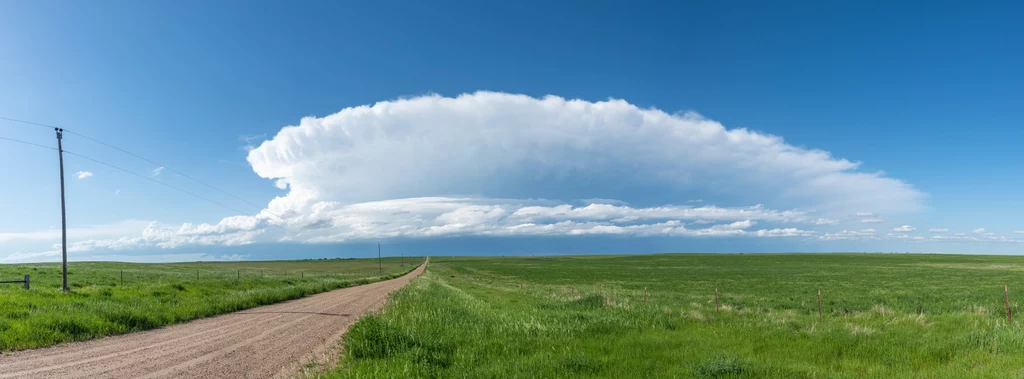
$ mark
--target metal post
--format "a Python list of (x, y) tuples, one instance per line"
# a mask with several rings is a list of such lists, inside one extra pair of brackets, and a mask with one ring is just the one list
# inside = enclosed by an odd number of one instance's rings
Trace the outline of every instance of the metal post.
[(62, 290), (67, 293), (68, 290), (67, 271), (67, 239), (66, 216), (65, 193), (63, 159), (62, 140), (62, 135), (63, 129), (59, 128), (55, 128), (56, 136), (58, 143), (59, 160), (60, 170), (61, 199), (62, 221), (62, 273), (63, 283)]
[(378, 243), (378, 257), (379, 269), (379, 273), (382, 273), (381, 256), (380, 243)]
[(27, 274), (25, 275), (24, 276), (24, 287), (26, 290), (30, 289), (30, 276), (31, 275)]
[(120, 273), (120, 285), (124, 286), (123, 285), (123, 270), (121, 270)]

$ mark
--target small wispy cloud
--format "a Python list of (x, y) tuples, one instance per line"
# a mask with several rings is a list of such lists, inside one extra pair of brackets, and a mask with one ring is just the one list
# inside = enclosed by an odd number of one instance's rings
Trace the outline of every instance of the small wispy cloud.
[(948, 229), (944, 228), (930, 228), (928, 231), (932, 233), (944, 233), (948, 232)]
[(916, 228), (910, 225), (901, 225), (903, 226), (896, 227), (891, 230), (892, 232), (896, 232), (907, 233), (912, 232), (916, 230)]
[(986, 232), (986, 229), (984, 228), (980, 228), (973, 230), (972, 233), (977, 234), (982, 234)]
[(856, 218), (857, 217), (876, 217), (877, 215), (875, 213), (871, 212), (859, 212), (855, 213)]
[(153, 176), (157, 176), (161, 174), (165, 169), (165, 167), (163, 166), (161, 166), (157, 168), (153, 170), (152, 169), (153, 175)]
[(1015, 234), (1024, 234), (1024, 231), (1014, 231)]
[(119, 189), (115, 190), (115, 195), (119, 195), (121, 191), (122, 190)]
[(239, 140), (245, 142), (245, 145), (240, 147), (243, 151), (249, 152), (255, 149), (259, 142), (266, 140), (268, 134), (257, 134), (255, 135), (243, 135), (239, 136)]
[(702, 203), (703, 201), (703, 199), (695, 199), (693, 200), (689, 200), (686, 202), (691, 203)]
[(243, 135), (239, 136), (239, 140), (247, 143), (248, 144), (252, 144), (252, 142), (260, 140), (265, 140), (267, 136), (267, 134), (263, 133), (265, 134), (251, 135)]
[(85, 179), (93, 176), (93, 173), (89, 171), (80, 171), (75, 174), (78, 180), (79, 179)]
[(875, 217), (872, 217), (868, 218), (864, 218), (859, 221), (861, 223), (871, 224), (876, 223), (882, 223), (886, 220), (879, 218)]

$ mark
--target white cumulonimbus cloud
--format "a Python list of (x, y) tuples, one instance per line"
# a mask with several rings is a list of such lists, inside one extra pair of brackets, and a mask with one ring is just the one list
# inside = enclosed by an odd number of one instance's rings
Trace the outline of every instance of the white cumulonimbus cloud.
[[(171, 247), (208, 244), (233, 245), (260, 242), (331, 242), (394, 237), (577, 235), (809, 237), (841, 240), (844, 234), (876, 234), (872, 231), (826, 233), (810, 229), (835, 225), (852, 213), (864, 223), (883, 222), (873, 211), (895, 214), (920, 210), (925, 195), (907, 183), (878, 172), (861, 172), (859, 162), (833, 157), (829, 152), (789, 145), (780, 137), (744, 129), (732, 129), (694, 113), (673, 114), (616, 100), (594, 102), (550, 96), (541, 98), (494, 92), (479, 92), (452, 97), (429, 95), (348, 108), (324, 117), (307, 117), (249, 150), (247, 159), (255, 173), (287, 191), (256, 216), (231, 216), (216, 224), (170, 226), (152, 223), (141, 234), (115, 239), (80, 241), (75, 248), (123, 249), (132, 246)], [(728, 207), (692, 199), (730, 198)], [(575, 199), (607, 199), (573, 206)]]
[[(462, 193), (480, 194), (491, 197), (580, 199), (600, 197), (631, 201), (622, 195), (642, 196), (653, 188), (668, 191), (709, 191), (741, 198), (748, 204), (766, 203), (787, 208), (809, 208), (828, 213), (845, 212), (869, 207), (891, 213), (920, 210), (923, 194), (907, 183), (876, 173), (858, 171), (859, 163), (832, 157), (828, 152), (791, 146), (781, 138), (744, 129), (728, 129), (721, 124), (693, 113), (672, 114), (656, 109), (643, 109), (622, 100), (592, 102), (549, 96), (542, 98), (491, 92), (478, 92), (452, 98), (432, 95), (352, 107), (322, 118), (306, 117), (296, 126), (287, 127), (248, 153), (248, 161), (259, 176), (273, 180), (290, 193), (271, 202), (271, 212), (304, 209), (321, 201), (353, 202)], [(682, 203), (686, 199), (675, 199), (664, 203)]]

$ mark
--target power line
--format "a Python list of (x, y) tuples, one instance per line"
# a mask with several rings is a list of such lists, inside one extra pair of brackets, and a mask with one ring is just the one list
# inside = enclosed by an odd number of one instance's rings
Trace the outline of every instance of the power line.
[[(147, 180), (189, 195), (205, 201), (240, 214), (245, 214), (246, 212), (242, 211), (186, 190), (172, 185), (112, 164), (66, 150), (63, 150), (63, 153), (91, 161)], [(0, 140), (4, 140), (33, 146), (55, 151), (59, 149), (52, 147), (12, 138), (0, 136)], [(273, 226), (286, 230), (285, 228), (275, 224), (269, 223), (267, 224)]]
[(194, 193), (183, 189), (135, 172), (123, 168), (115, 165), (66, 150), (63, 150), (64, 153), (88, 160), (138, 177), (142, 178), (178, 191), (219, 206), (237, 213), (243, 214), (247, 213)]
[[(121, 148), (75, 132), (66, 130), (66, 132), (80, 137), (105, 146), (116, 150), (152, 164), (156, 165), (181, 176), (220, 192), (245, 203), (253, 207), (263, 210), (263, 207), (249, 201), (196, 178), (174, 169)], [(284, 218), (268, 211), (266, 212), (281, 219)]]
[[(218, 191), (242, 202), (276, 217), (284, 221), (284, 217), (269, 211), (262, 206), (253, 203), (245, 199), (198, 179), (177, 170), (121, 148), (73, 131), (61, 128), (65, 132), (88, 140), (119, 151), (126, 154), (160, 167), (212, 189)], [(49, 128), (58, 128), (58, 127), (50, 125), (29, 121), (0, 116), (0, 120), (4, 120), (31, 125)], [(133, 172), (132, 174), (138, 175)], [(151, 180), (151, 178), (145, 177)]]
[(0, 136), (0, 139), (14, 142), (19, 143), (25, 144), (52, 150), (57, 150), (57, 148), (52, 147), (25, 141), (20, 140), (11, 138), (4, 137)]
[(24, 120), (16, 119), (0, 116), (0, 120), (4, 120), (25, 124), (43, 127), (50, 129), (58, 129), (58, 127), (34, 122)]

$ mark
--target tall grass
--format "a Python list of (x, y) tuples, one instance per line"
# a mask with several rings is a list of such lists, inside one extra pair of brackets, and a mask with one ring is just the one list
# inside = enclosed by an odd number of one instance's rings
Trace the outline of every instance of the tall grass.
[[(385, 270), (378, 272), (376, 260), (346, 260), (342, 261), (297, 261), (169, 264), (72, 263), (69, 275), (72, 291), (68, 293), (60, 292), (60, 266), (51, 264), (11, 265), (0, 266), (0, 278), (17, 277), (25, 273), (31, 274), (32, 289), (26, 291), (19, 286), (11, 285), (0, 287), (0, 351), (18, 350), (143, 330), (307, 296), (321, 292), (393, 278), (412, 270), (413, 265), (400, 265), (397, 260), (390, 260)], [(122, 271), (126, 274), (125, 283), (121, 284)]]
[[(1012, 257), (825, 254), (819, 255), (676, 255), (604, 257), (433, 259), (427, 273), (399, 292), (380, 314), (362, 318), (344, 338), (345, 350), (333, 377), (920, 377), (1004, 377), (1020, 375), (1024, 362), (1024, 329), (1018, 321), (1006, 322), (1001, 283), (1023, 290), (1011, 293), (1011, 306), (1015, 311), (1024, 292), (1024, 259)], [(819, 287), (824, 291), (824, 319), (818, 319), (816, 295)], [(716, 313), (713, 288), (720, 287), (722, 307)], [(648, 302), (642, 302), (642, 288), (649, 289)]]

